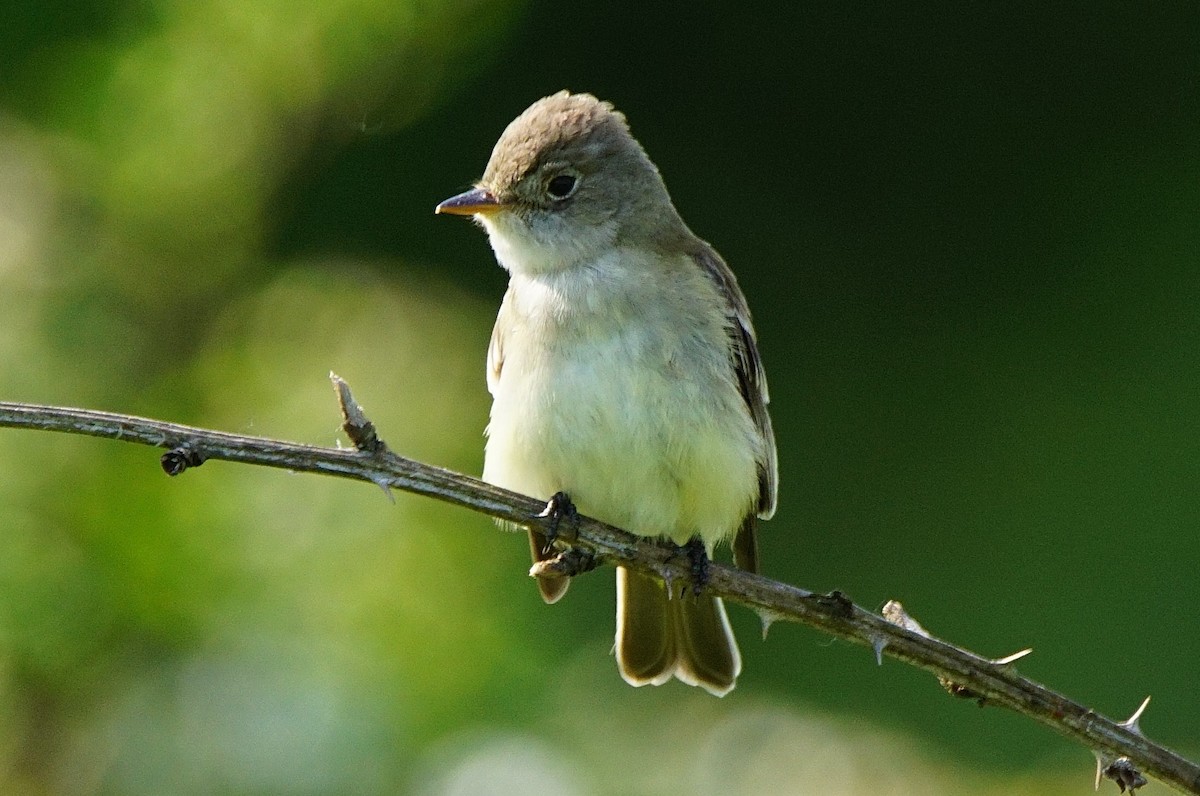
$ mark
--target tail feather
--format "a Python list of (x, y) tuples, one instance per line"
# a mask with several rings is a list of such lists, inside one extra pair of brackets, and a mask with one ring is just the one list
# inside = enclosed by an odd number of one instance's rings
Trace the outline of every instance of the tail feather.
[(617, 630), (616, 655), (622, 677), (631, 685), (640, 686), (648, 684), (660, 685), (670, 679), (675, 668), (676, 652), (671, 613), (663, 584), (651, 578), (618, 566), (617, 571)]
[(741, 666), (740, 655), (721, 599), (715, 596), (686, 594), (671, 601), (678, 651), (676, 677), (688, 684), (702, 687), (714, 695), (723, 696), (734, 688)]
[(616, 654), (621, 675), (631, 685), (661, 685), (673, 676), (690, 685), (697, 685), (720, 697), (732, 690), (741, 667), (740, 656), (722, 602), (714, 596), (670, 595), (661, 580), (617, 567), (617, 623)]

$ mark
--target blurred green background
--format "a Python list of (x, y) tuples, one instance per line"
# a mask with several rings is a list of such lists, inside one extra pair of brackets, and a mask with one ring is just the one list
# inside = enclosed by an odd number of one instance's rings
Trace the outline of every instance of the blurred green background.
[[(377, 0), (26, 1), (6, 4), (0, 29), (0, 398), (86, 406), (320, 444), (335, 444), (339, 423), (326, 372), (343, 374), (394, 449), (425, 461), (478, 473), (488, 404), (482, 359), (505, 279), (477, 228), (431, 215), (434, 204), (477, 178), (503, 126), (533, 100), (564, 87), (596, 93), (625, 111), (689, 223), (733, 264), (754, 311), (771, 386), (782, 473), (781, 511), (762, 533), (766, 574), (816, 590), (841, 589), (869, 608), (897, 598), (930, 630), (989, 656), (1034, 647), (1022, 670), (1109, 715), (1123, 718), (1152, 693), (1144, 730), (1183, 753), (1200, 756), (1197, 536), (1200, 508), (1200, 8), (1193, 3), (936, 4), (820, 3), (767, 11), (766, 5)], [(746, 662), (738, 690), (722, 701), (677, 684), (634, 691), (615, 673), (611, 571), (583, 577), (562, 604), (544, 607), (526, 576), (527, 546), (480, 516), (356, 483), (218, 463), (169, 481), (149, 449), (96, 440), (0, 429), (0, 792), (19, 794), (909, 794), (1090, 794), (1090, 755), (1030, 721), (944, 696), (930, 676), (796, 626), (777, 625), (763, 644), (755, 615), (731, 608)]]

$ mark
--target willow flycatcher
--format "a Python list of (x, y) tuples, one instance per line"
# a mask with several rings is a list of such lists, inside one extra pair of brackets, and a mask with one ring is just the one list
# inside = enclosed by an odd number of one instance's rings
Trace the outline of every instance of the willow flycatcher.
[[(693, 234), (679, 217), (656, 167), (630, 133), (624, 116), (592, 95), (561, 92), (537, 101), (506, 127), (477, 186), (438, 205), (437, 212), (473, 216), (486, 230), (496, 258), (511, 276), (488, 349), (488, 386), (493, 397), (483, 477), (493, 484), (541, 498), (564, 492), (580, 512), (643, 536), (667, 539), (711, 556), (715, 544), (732, 539), (736, 565), (757, 572), (756, 521), (774, 514), (777, 492), (777, 463), (765, 378), (747, 305), (732, 272), (713, 248)], [(633, 685), (662, 684), (673, 676), (720, 696), (733, 689), (741, 667), (740, 655), (721, 600), (702, 592), (679, 594), (657, 578), (618, 567), (616, 655), (622, 677)], [(547, 603), (560, 599), (570, 580), (541, 578), (538, 585)], [(553, 555), (544, 536), (530, 532), (534, 561)]]

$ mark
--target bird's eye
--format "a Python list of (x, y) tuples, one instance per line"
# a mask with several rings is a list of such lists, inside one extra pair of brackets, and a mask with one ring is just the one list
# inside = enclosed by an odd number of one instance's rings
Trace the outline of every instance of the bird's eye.
[(552, 178), (547, 185), (547, 190), (551, 197), (557, 200), (562, 200), (568, 198), (576, 189), (578, 181), (575, 176), (568, 174), (561, 174)]

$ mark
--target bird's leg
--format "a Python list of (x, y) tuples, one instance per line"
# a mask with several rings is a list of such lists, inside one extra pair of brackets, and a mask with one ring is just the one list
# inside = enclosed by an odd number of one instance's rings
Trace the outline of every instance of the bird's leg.
[(694, 536), (682, 547), (689, 559), (692, 579), (692, 593), (697, 596), (701, 594), (704, 588), (708, 583), (710, 575), (709, 571), (710, 561), (704, 544), (700, 538)]
[(530, 573), (536, 576), (557, 578), (571, 577), (591, 571), (599, 565), (599, 561), (593, 552), (572, 546), (555, 554), (553, 546), (559, 535), (560, 524), (564, 518), (571, 524), (571, 535), (577, 537), (579, 525), (579, 514), (566, 492), (559, 491), (551, 497), (543, 511), (535, 517), (548, 520), (545, 528), (534, 532), (535, 537), (545, 542), (540, 551), (539, 560), (534, 565)]
[(542, 553), (547, 556), (551, 553), (553, 544), (558, 537), (560, 523), (565, 517), (571, 524), (573, 534), (577, 534), (579, 523), (579, 515), (574, 505), (566, 492), (558, 491), (550, 498), (542, 512), (534, 516), (548, 520), (546, 527), (539, 532), (547, 541)]

